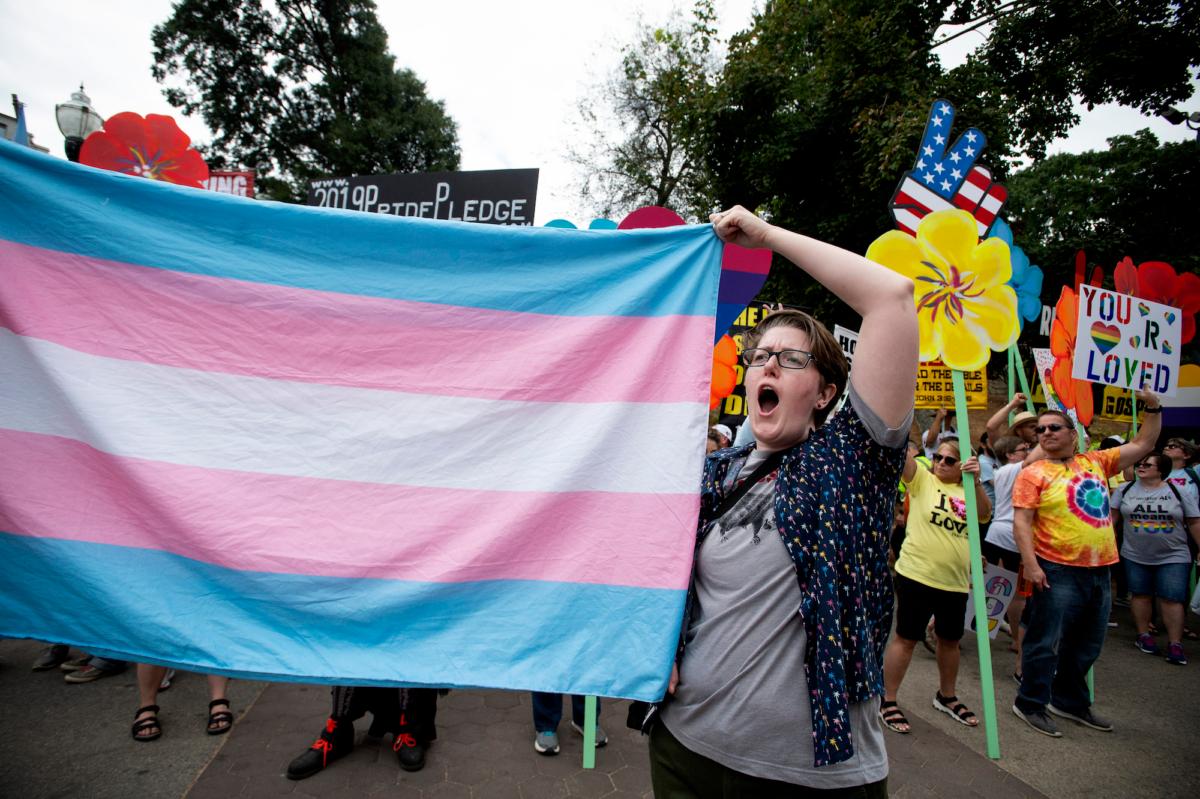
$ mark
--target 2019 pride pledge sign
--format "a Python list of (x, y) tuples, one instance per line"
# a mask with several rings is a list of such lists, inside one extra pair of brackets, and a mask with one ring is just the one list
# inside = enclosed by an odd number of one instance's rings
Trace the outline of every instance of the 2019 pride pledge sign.
[(70, 643), (92, 651), (205, 672), (311, 682), (491, 687), (658, 699), (666, 688), (689, 574), (705, 435), (721, 244), (708, 226), (612, 232), (454, 224), (255, 202), (79, 166), (0, 141), (0, 463), (0, 635)]

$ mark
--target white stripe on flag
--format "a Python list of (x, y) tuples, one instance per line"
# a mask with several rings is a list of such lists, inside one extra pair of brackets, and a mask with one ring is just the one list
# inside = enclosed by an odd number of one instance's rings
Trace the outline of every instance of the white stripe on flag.
[(111, 454), (193, 466), (272, 474), (444, 488), (549, 491), (594, 490), (645, 493), (689, 493), (697, 490), (706, 419), (702, 403), (546, 403), (431, 396), (265, 379), (161, 366), (90, 355), (0, 329), (0, 427), (79, 440)]

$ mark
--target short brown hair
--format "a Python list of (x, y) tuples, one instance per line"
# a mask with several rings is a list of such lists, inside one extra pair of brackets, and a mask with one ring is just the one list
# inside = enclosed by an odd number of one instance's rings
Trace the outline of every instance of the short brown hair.
[(1065, 412), (1055, 409), (1047, 408), (1039, 413), (1037, 418), (1039, 422), (1042, 417), (1049, 415), (1056, 416), (1062, 419), (1065, 424), (1065, 426), (1074, 431), (1076, 430), (1075, 423)]
[(814, 419), (817, 427), (823, 423), (846, 388), (849, 366), (841, 347), (830, 331), (820, 322), (809, 314), (798, 310), (773, 311), (743, 336), (743, 351), (757, 347), (765, 333), (774, 328), (787, 327), (797, 329), (806, 334), (812, 354), (812, 362), (826, 385), (834, 385), (836, 389), (833, 399), (822, 408), (814, 408)]
[(1000, 465), (1002, 466), (1006, 464), (1010, 455), (1019, 447), (1026, 444), (1025, 440), (1016, 435), (1003, 435), (995, 443), (993, 448)]

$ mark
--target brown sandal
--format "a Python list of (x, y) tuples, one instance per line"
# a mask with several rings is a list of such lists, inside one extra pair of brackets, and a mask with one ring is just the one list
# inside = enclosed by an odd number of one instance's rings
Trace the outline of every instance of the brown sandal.
[[(158, 739), (162, 734), (162, 727), (157, 715), (160, 708), (156, 705), (149, 705), (139, 708), (135, 713), (135, 720), (131, 728), (131, 735), (135, 741), (146, 742)], [(138, 718), (147, 712), (153, 714), (145, 718)]]
[[(229, 710), (230, 704), (228, 698), (219, 698), (211, 701), (208, 706), (210, 711), (206, 730), (209, 735), (220, 735), (227, 732), (231, 729), (234, 718), (233, 714)], [(213, 708), (220, 705), (224, 705), (226, 710), (218, 711), (214, 711)]]

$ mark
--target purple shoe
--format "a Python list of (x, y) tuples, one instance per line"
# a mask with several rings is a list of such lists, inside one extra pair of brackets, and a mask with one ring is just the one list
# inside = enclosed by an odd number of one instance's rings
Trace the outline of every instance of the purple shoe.
[(1143, 633), (1138, 635), (1135, 641), (1135, 645), (1141, 652), (1152, 655), (1158, 655), (1160, 651), (1153, 637), (1148, 633)]
[(1174, 665), (1187, 665), (1187, 659), (1181, 643), (1177, 642), (1173, 642), (1168, 645), (1166, 659), (1167, 663)]

